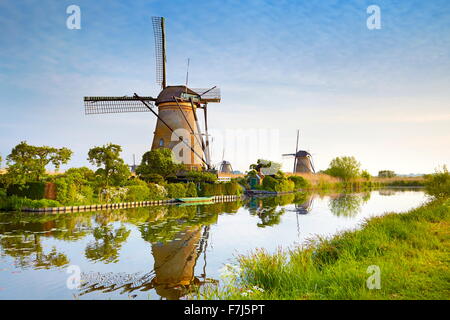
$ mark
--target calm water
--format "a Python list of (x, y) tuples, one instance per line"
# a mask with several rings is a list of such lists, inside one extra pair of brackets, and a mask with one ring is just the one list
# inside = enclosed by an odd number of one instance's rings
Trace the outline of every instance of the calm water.
[[(220, 279), (220, 270), (225, 263), (232, 262), (236, 254), (245, 254), (256, 248), (264, 248), (272, 252), (279, 247), (291, 247), (317, 235), (330, 236), (340, 231), (356, 228), (368, 217), (381, 215), (388, 211), (404, 212), (427, 201), (427, 196), (420, 190), (380, 190), (367, 193), (318, 195), (301, 194), (209, 205), (191, 206), (167, 206), (73, 214), (50, 215), (0, 213), (0, 299), (177, 299), (187, 295), (193, 284), (214, 283)], [(79, 266), (83, 286), (78, 289), (68, 289), (67, 280)], [(74, 268), (68, 273), (68, 266)]]

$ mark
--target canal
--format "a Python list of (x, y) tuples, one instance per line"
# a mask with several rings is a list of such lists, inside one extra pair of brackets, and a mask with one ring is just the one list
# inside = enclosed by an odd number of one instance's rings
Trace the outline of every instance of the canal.
[(235, 263), (235, 256), (260, 248), (273, 252), (279, 248), (291, 248), (317, 236), (329, 237), (341, 231), (357, 228), (368, 218), (391, 212), (403, 212), (427, 202), (427, 195), (420, 189), (383, 189), (369, 192), (340, 194), (290, 194), (276, 197), (254, 198), (241, 201), (201, 205), (176, 205), (93, 212), (58, 214), (0, 213), (0, 299), (184, 299), (195, 286), (218, 285), (222, 267), (227, 263)]

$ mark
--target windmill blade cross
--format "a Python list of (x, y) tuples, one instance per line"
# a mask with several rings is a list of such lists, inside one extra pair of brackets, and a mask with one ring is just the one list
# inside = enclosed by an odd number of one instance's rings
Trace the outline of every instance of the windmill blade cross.
[[(92, 96), (88, 97), (84, 97), (85, 115), (99, 114), (116, 113), (141, 112), (147, 112), (151, 111), (142, 103), (141, 100), (135, 97), (129, 97), (125, 96), (121, 97), (103, 96), (97, 96), (93, 97)], [(153, 103), (156, 99), (152, 97), (141, 97), (152, 107), (154, 107)]]
[(165, 38), (164, 21), (164, 17), (152, 17), (152, 21), (154, 33), (155, 46), (156, 68), (156, 80), (157, 84), (161, 86), (163, 90), (166, 86), (166, 47)]

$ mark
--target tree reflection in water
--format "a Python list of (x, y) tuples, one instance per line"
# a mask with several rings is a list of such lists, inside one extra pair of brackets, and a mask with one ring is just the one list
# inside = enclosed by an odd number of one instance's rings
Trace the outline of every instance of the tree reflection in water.
[(336, 196), (330, 198), (329, 204), (329, 208), (332, 213), (337, 216), (350, 217), (355, 217), (361, 210), (362, 205), (370, 199), (370, 191), (365, 193), (345, 194), (340, 194)]
[(90, 221), (84, 217), (77, 215), (67, 218), (66, 216), (22, 213), (6, 213), (0, 214), (0, 246), (2, 255), (13, 257), (15, 265), (23, 269), (29, 268), (38, 269), (48, 269), (62, 267), (69, 264), (69, 260), (66, 255), (57, 251), (56, 247), (53, 247), (46, 253), (41, 239), (52, 238), (68, 241), (74, 241), (83, 237), (87, 234), (86, 230), (90, 225)]
[(131, 231), (126, 229), (126, 227), (122, 225), (117, 229), (114, 230), (112, 225), (107, 225), (98, 227), (93, 230), (94, 241), (87, 244), (85, 251), (85, 255), (89, 260), (94, 261), (101, 261), (105, 263), (114, 263), (118, 261), (119, 253), (122, 245), (127, 239)]
[[(287, 211), (295, 211), (296, 213), (303, 214), (310, 212), (314, 199), (314, 195), (309, 193), (301, 192), (297, 193), (285, 194), (284, 195), (264, 197), (256, 197), (252, 198), (247, 202), (246, 207), (249, 210), (250, 214), (258, 216), (261, 221), (256, 225), (260, 227), (274, 226), (280, 223), (282, 215)], [(295, 210), (288, 210), (282, 207), (294, 203), (295, 205)]]

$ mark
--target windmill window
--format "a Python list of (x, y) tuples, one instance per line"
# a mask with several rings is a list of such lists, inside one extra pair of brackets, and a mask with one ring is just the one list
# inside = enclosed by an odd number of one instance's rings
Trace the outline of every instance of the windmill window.
[(162, 147), (164, 146), (164, 140), (161, 138), (159, 142), (159, 146)]

